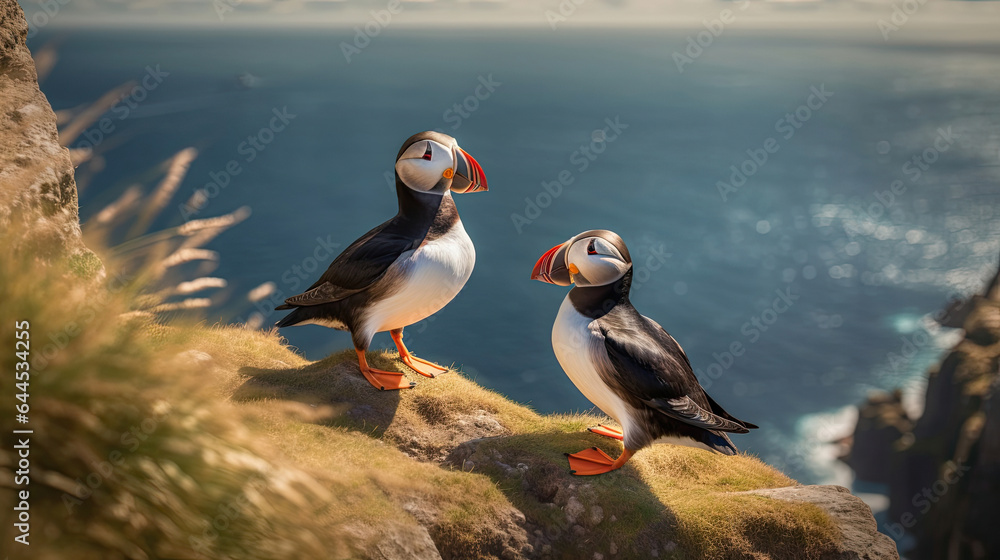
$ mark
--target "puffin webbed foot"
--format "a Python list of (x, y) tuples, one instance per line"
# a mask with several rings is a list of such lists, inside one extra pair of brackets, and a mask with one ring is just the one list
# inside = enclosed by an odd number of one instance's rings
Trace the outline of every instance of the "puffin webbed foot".
[(416, 384), (405, 379), (402, 372), (394, 372), (372, 368), (368, 366), (364, 351), (356, 349), (358, 356), (360, 371), (373, 387), (380, 390), (395, 390), (413, 388)]
[(416, 357), (411, 354), (401, 355), (401, 361), (406, 365), (423, 376), (433, 378), (447, 372), (449, 369), (429, 361)]
[(632, 451), (625, 449), (619, 458), (614, 460), (608, 455), (597, 447), (593, 447), (573, 454), (567, 454), (572, 475), (585, 476), (603, 474), (621, 468), (632, 455)]
[(401, 361), (406, 365), (421, 375), (426, 377), (433, 378), (448, 371), (448, 369), (432, 362), (419, 358), (410, 353), (403, 342), (402, 337), (402, 329), (390, 330), (390, 334), (396, 346), (400, 356)]
[(589, 427), (587, 431), (600, 435), (612, 438), (619, 440), (623, 440), (623, 431), (601, 424), (599, 425), (595, 427)]

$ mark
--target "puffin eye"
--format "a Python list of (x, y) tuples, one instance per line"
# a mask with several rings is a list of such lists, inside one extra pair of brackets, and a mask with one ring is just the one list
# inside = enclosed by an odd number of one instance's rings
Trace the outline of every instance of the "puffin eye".
[(427, 145), (426, 150), (422, 157), (422, 159), (430, 161), (432, 158), (432, 152), (431, 143), (427, 141)]
[(590, 255), (596, 255), (598, 254), (596, 250), (596, 244), (594, 239), (590, 239), (587, 249), (587, 254)]

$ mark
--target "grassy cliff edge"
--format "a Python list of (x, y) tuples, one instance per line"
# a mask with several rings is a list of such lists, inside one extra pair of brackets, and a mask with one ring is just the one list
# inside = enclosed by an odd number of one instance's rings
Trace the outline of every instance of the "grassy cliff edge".
[[(360, 375), (349, 350), (312, 363), (292, 351), (277, 334), (231, 326), (208, 326), (159, 321), (133, 308), (140, 299), (131, 288), (115, 291), (15, 255), (0, 260), (0, 297), (6, 304), (2, 339), (14, 341), (14, 320), (30, 320), (33, 345), (30, 396), (32, 540), (31, 553), (13, 548), (11, 557), (60, 558), (70, 549), (79, 558), (561, 558), (892, 558), (895, 550), (876, 530), (870, 512), (859, 500), (832, 487), (803, 487), (752, 456), (727, 457), (689, 448), (662, 445), (643, 451), (621, 471), (598, 477), (572, 477), (562, 453), (596, 445), (616, 455), (619, 443), (586, 432), (585, 428), (605, 419), (592, 415), (541, 415), (453, 372), (401, 392), (375, 392)], [(389, 353), (372, 353), (370, 360), (375, 367), (408, 371)], [(10, 475), (16, 464), (13, 441), (4, 446), (0, 467)], [(1, 487), (2, 517), (13, 515), (14, 487)], [(15, 407), (13, 394), (4, 392), (3, 410)], [(7, 543), (13, 540), (13, 518), (5, 519)], [(4, 415), (4, 433), (14, 430), (13, 415)], [(14, 355), (4, 354), (5, 371), (14, 371)]]

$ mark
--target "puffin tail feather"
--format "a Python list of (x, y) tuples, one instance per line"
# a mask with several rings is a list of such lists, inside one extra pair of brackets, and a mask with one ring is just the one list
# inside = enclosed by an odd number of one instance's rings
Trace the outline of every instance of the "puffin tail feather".
[(726, 433), (713, 431), (707, 433), (707, 437), (705, 439), (705, 443), (714, 450), (725, 455), (734, 455), (738, 454), (738, 450)]
[[(295, 310), (284, 317), (284, 318), (277, 322), (275, 326), (278, 328), (293, 326), (305, 319), (300, 312), (300, 308), (295, 308)], [(285, 306), (280, 306), (278, 309)]]

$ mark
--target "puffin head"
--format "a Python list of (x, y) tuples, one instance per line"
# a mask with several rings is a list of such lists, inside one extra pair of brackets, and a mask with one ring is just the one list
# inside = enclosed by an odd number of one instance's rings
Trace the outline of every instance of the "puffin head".
[(449, 190), (456, 193), (488, 191), (487, 182), (482, 168), (472, 156), (460, 148), (454, 138), (448, 135), (432, 131), (427, 131), (412, 136), (404, 142), (397, 156), (395, 167), (396, 174), (405, 186), (415, 191), (443, 194)]
[(617, 282), (632, 268), (632, 262), (627, 248), (620, 235), (608, 230), (591, 230), (579, 234), (563, 243), (552, 248), (541, 256), (532, 270), (531, 279), (563, 286), (574, 284), (581, 287), (602, 286)]

